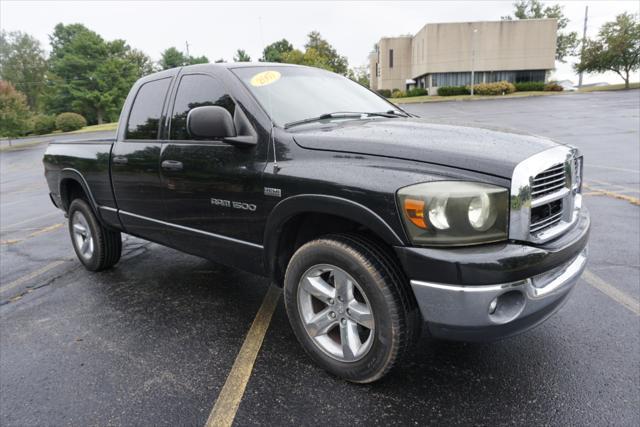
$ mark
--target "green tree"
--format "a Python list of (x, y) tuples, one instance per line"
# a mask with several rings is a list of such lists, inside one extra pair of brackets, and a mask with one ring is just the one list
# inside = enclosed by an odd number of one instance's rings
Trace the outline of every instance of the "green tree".
[(161, 53), (161, 58), (159, 62), (160, 67), (164, 70), (172, 68), (180, 67), (184, 66), (204, 63), (208, 63), (210, 61), (205, 55), (197, 57), (189, 56), (180, 51), (174, 47), (170, 47)]
[(268, 62), (283, 62), (282, 57), (283, 54), (293, 51), (293, 46), (285, 39), (280, 40), (272, 43), (264, 48), (262, 57), (259, 61)]
[(513, 3), (514, 11), (514, 17), (510, 16), (504, 16), (501, 18), (505, 20), (520, 19), (531, 19), (552, 18), (557, 19), (557, 28), (556, 59), (561, 62), (566, 62), (565, 57), (576, 55), (576, 50), (579, 44), (578, 36), (577, 32), (563, 32), (570, 20), (564, 16), (563, 7), (557, 4), (550, 6), (546, 6), (539, 0), (519, 0)]
[(0, 33), (0, 78), (10, 82), (26, 95), (27, 101), (31, 109), (35, 111), (39, 104), (39, 100), (45, 86), (45, 75), (47, 66), (44, 52), (38, 40), (28, 34), (20, 32), (7, 32), (3, 30)]
[(180, 51), (176, 47), (171, 47), (162, 52), (161, 57), (159, 63), (160, 67), (164, 70), (183, 66), (187, 64), (187, 57)]
[(281, 58), (282, 62), (310, 66), (320, 68), (332, 71), (332, 69), (326, 57), (321, 56), (317, 50), (313, 48), (310, 48), (303, 52), (297, 49), (284, 53)]
[(211, 62), (207, 59), (209, 58), (203, 55), (198, 57), (189, 56), (187, 60), (187, 64), (185, 65), (203, 64)]
[(139, 66), (139, 62), (131, 61), (131, 54), (138, 55), (122, 40), (107, 41), (81, 24), (58, 24), (50, 38), (52, 50), (49, 61), (50, 69), (50, 87), (46, 94), (49, 113), (58, 113), (69, 111), (80, 113), (92, 123), (102, 123), (106, 120), (116, 120), (123, 103), (132, 85), (140, 76), (143, 71)]
[(624, 13), (617, 16), (615, 20), (604, 24), (601, 28), (596, 39), (587, 41), (582, 54), (581, 61), (574, 66), (576, 72), (600, 72), (613, 71), (623, 78), (625, 84), (625, 88), (629, 88), (630, 72), (640, 70), (640, 22), (637, 15), (629, 13)]
[(281, 53), (278, 62), (297, 64), (311, 66), (328, 70), (344, 75), (348, 75), (348, 63), (346, 58), (337, 54), (336, 50), (325, 40), (321, 37), (319, 33), (314, 31), (309, 33), (304, 53), (298, 49), (293, 49)]
[(322, 58), (322, 62), (328, 64), (331, 70), (340, 74), (346, 75), (348, 70), (348, 62), (346, 57), (339, 55), (335, 49), (326, 40), (321, 37), (320, 33), (316, 31), (313, 31), (308, 34), (308, 40), (304, 47), (308, 50), (314, 49), (319, 57)]
[(247, 54), (245, 50), (241, 49), (238, 49), (235, 56), (234, 54), (233, 61), (236, 62), (251, 62), (251, 57)]
[(125, 54), (128, 61), (132, 62), (134, 64), (137, 71), (138, 78), (142, 77), (155, 72), (158, 70), (149, 56), (143, 52), (136, 49), (132, 49)]
[(355, 81), (368, 89), (370, 86), (370, 81), (368, 69), (365, 65), (361, 67), (355, 67), (349, 70), (346, 76)]
[(26, 96), (15, 89), (12, 84), (6, 81), (0, 80), (0, 136), (12, 138), (23, 135), (30, 129), (30, 112), (27, 104), (27, 100)]

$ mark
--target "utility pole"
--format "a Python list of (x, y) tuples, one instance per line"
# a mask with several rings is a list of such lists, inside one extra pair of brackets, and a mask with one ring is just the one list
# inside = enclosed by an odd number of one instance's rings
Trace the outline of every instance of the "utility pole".
[[(586, 38), (587, 27), (588, 15), (588, 6), (585, 6), (585, 14), (584, 19), (583, 34), (580, 60), (582, 61), (585, 48)], [(579, 90), (582, 86), (583, 78), (583, 72), (579, 72), (579, 79), (578, 86)]]
[(189, 45), (188, 41), (185, 41), (186, 49), (186, 54), (188, 58), (190, 56), (189, 49)]
[(471, 43), (471, 76), (470, 95), (473, 96), (474, 94), (474, 76), (475, 54), (475, 44), (476, 34), (479, 30), (475, 27), (472, 32)]

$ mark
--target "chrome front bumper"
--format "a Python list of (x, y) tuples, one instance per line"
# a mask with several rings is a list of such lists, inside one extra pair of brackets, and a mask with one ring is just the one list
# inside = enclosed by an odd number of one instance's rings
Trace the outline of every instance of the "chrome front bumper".
[(557, 310), (573, 288), (585, 268), (587, 260), (586, 247), (578, 256), (566, 263), (544, 273), (519, 281), (501, 284), (477, 286), (460, 286), (411, 280), (411, 285), (423, 317), (433, 334), (443, 338), (476, 340), (497, 338), (521, 332), (540, 323)]

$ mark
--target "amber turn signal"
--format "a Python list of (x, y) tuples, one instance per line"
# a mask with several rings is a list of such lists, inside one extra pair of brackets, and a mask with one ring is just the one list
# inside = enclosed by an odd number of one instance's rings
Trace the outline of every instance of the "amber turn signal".
[(419, 228), (426, 229), (427, 227), (424, 216), (425, 201), (408, 198), (404, 200), (404, 210), (405, 214), (410, 221)]

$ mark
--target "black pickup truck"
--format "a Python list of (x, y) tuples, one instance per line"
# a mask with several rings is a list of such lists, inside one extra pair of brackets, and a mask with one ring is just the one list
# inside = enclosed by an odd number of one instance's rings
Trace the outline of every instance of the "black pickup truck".
[(312, 358), (327, 370), (352, 382), (372, 382), (382, 377), (409, 350), (423, 327), (434, 337), (459, 340), (487, 340), (513, 335), (543, 322), (565, 302), (585, 266), (590, 219), (581, 197), (582, 157), (577, 149), (542, 138), (478, 128), (426, 123), (345, 77), (318, 69), (284, 64), (242, 64), (193, 65), (146, 76), (134, 85), (124, 105), (115, 139), (50, 143), (43, 160), (52, 202), (68, 215), (70, 236), (79, 259), (88, 270), (97, 271), (111, 267), (120, 259), (122, 232), (266, 277), (283, 288), (286, 310), (297, 338)]

